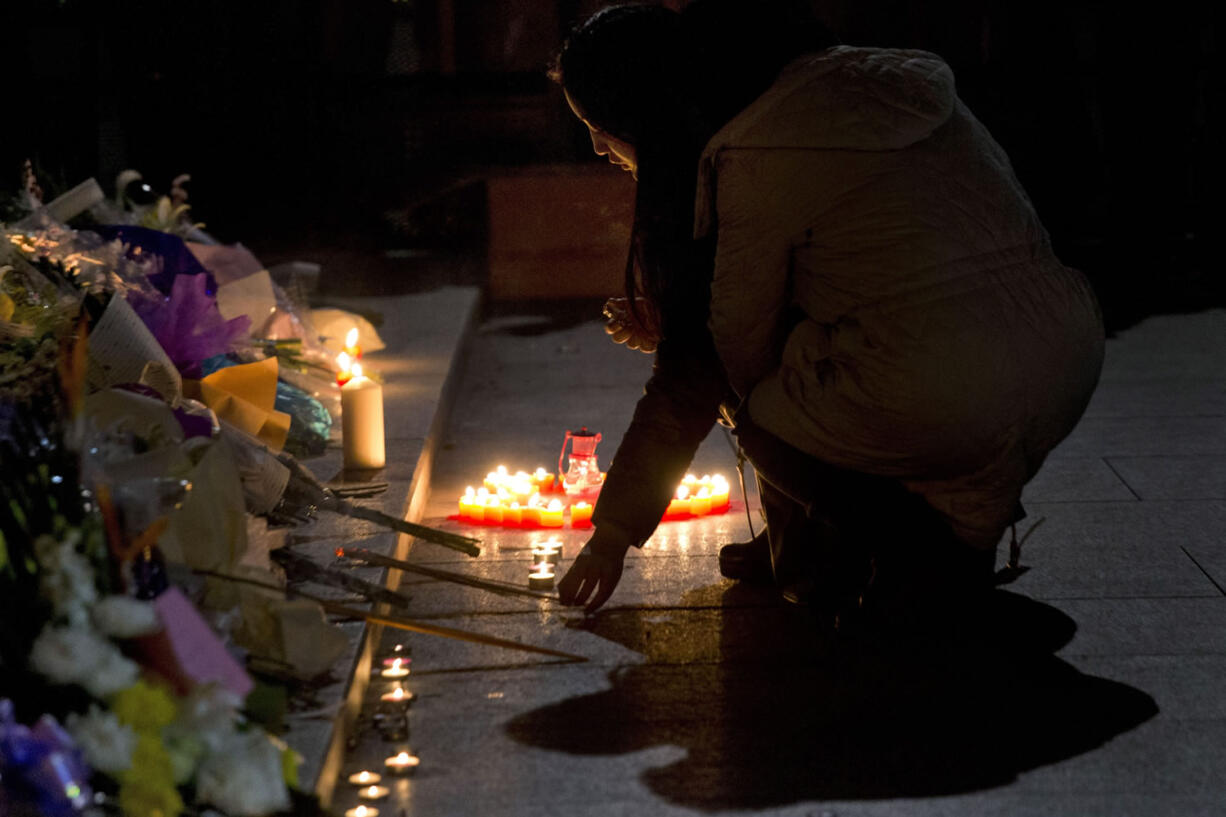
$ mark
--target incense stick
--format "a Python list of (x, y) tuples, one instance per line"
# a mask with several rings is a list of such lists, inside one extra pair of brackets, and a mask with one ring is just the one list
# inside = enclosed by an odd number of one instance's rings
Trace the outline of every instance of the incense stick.
[(502, 581), (482, 579), (460, 573), (427, 567), (382, 555), (366, 549), (358, 548), (337, 548), (337, 554), (352, 559), (366, 562), (370, 564), (418, 574), (440, 580), (462, 584), (500, 594), (521, 596), (549, 601), (557, 601), (556, 595), (524, 588)]
[(405, 630), (509, 649), (561, 658), (575, 662), (587, 662), (585, 657), (458, 629), (446, 627), (390, 614), (371, 613), (306, 593), (285, 588), (275, 584), (205, 569), (194, 569), (194, 573), (278, 591), (284, 594), (290, 593), (318, 603), (327, 611), (337, 615), (362, 619), (366, 621)]

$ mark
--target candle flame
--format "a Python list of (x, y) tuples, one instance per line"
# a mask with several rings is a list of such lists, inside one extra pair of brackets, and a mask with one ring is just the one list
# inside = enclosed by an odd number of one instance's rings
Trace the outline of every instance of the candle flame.
[(363, 378), (363, 373), (361, 364), (357, 363), (353, 363), (351, 371), (354, 379)]
[(561, 501), (557, 499), (553, 499), (547, 506), (549, 511), (558, 511), (562, 510), (563, 506)]
[(352, 348), (356, 346), (359, 334), (357, 327), (353, 327), (348, 332), (346, 336), (345, 343), (346, 348)]

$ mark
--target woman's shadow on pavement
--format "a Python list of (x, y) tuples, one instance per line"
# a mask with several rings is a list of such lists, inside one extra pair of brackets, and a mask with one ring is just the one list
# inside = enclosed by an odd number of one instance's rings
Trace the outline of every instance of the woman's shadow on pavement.
[[(687, 639), (680, 662), (670, 656), (668, 626), (660, 627), (661, 610), (610, 610), (585, 624), (595, 633), (646, 654), (648, 662), (610, 672), (611, 690), (562, 701), (519, 716), (506, 726), (511, 738), (528, 745), (582, 755), (622, 754), (667, 744), (687, 749), (684, 759), (643, 772), (644, 784), (669, 803), (702, 810), (759, 809), (812, 800), (882, 799), (947, 795), (1006, 785), (1023, 772), (1084, 753), (1152, 718), (1159, 710), (1150, 696), (1124, 684), (1083, 674), (1052, 654), (1073, 638), (1076, 623), (1055, 608), (997, 589), (983, 609), (935, 630), (834, 639), (802, 612), (765, 601), (751, 589), (734, 586), (724, 592), (716, 617), (675, 622), (674, 637)], [(708, 654), (693, 639), (711, 639)]]

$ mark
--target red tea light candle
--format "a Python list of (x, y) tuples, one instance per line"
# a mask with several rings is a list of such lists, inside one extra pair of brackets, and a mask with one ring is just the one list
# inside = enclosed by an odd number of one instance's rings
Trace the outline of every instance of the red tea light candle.
[(590, 527), (593, 510), (593, 506), (586, 502), (580, 501), (571, 506), (570, 513), (571, 526), (575, 528), (581, 528)]
[(728, 480), (721, 475), (716, 475), (712, 476), (711, 495), (711, 513), (718, 513), (722, 512), (728, 508), (730, 504), (730, 486)]
[(520, 479), (516, 477), (508, 484), (507, 489), (510, 497), (521, 505), (525, 505), (536, 490), (530, 480), (526, 479)]
[(461, 519), (466, 519), (478, 522), (483, 521), (483, 507), (473, 489), (470, 485), (459, 499), (459, 514)]
[(505, 465), (498, 465), (496, 470), (487, 473), (483, 483), (485, 488), (490, 492), (496, 494), (502, 489), (506, 488), (510, 480), (508, 470)]
[(398, 687), (392, 691), (381, 695), (380, 700), (387, 703), (399, 703), (408, 704), (415, 700), (415, 694), (401, 687)]
[(702, 487), (695, 496), (690, 499), (690, 513), (696, 516), (703, 516), (708, 515), (711, 511), (712, 506), (709, 487)]
[(683, 483), (677, 490), (675, 496), (670, 502), (666, 510), (666, 516), (676, 516), (690, 514), (689, 488)]
[(543, 467), (538, 467), (532, 477), (533, 483), (538, 487), (541, 492), (547, 492), (551, 490), (555, 481), (556, 475), (551, 472), (547, 472)]
[(564, 509), (563, 504), (560, 500), (555, 499), (550, 502), (547, 507), (543, 508), (540, 513), (540, 525), (549, 528), (558, 528), (562, 527), (564, 523), (563, 512)]
[(542, 562), (531, 566), (529, 577), (529, 589), (544, 590), (552, 589), (554, 585), (555, 577), (553, 566), (547, 562)]
[(374, 801), (384, 799), (389, 795), (390, 791), (388, 787), (376, 785), (371, 785), (359, 789), (358, 794), (359, 798), (370, 801)]
[(497, 496), (490, 496), (486, 501), (483, 508), (484, 522), (487, 524), (502, 524), (504, 510)]
[(503, 515), (502, 524), (520, 526), (523, 522), (523, 509), (518, 501), (512, 501), (507, 507), (503, 509)]
[(348, 777), (348, 783), (355, 785), (363, 785), (367, 786), (376, 784), (381, 781), (382, 776), (373, 772), (363, 770), (363, 771), (353, 774)]
[(395, 755), (384, 760), (385, 770), (388, 774), (399, 775), (408, 775), (413, 773), (420, 764), (420, 760), (417, 756), (409, 754), (408, 752), (403, 751)]
[(410, 672), (405, 659), (396, 658), (392, 660), (391, 665), (385, 667), (381, 672), (381, 677), (389, 679), (400, 679), (408, 676)]

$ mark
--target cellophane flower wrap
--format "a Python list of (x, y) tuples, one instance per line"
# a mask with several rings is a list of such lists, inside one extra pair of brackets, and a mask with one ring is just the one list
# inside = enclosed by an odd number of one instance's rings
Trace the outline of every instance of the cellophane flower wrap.
[(198, 379), (203, 375), (202, 362), (217, 355), (225, 354), (246, 338), (250, 330), (250, 319), (243, 315), (227, 321), (217, 309), (215, 297), (208, 292), (208, 277), (204, 273), (178, 275), (172, 281), (169, 294), (161, 297), (145, 292), (131, 292), (127, 299), (183, 376)]

